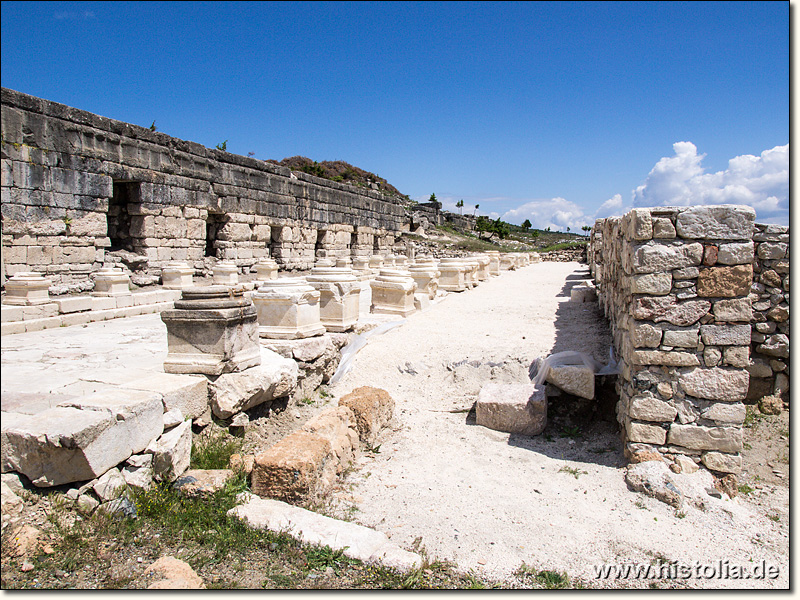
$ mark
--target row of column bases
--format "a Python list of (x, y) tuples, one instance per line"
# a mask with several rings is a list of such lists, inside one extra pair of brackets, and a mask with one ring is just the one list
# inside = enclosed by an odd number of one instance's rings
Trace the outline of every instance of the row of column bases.
[(277, 263), (269, 259), (256, 265), (257, 278), (255, 290), (249, 295), (238, 282), (236, 265), (220, 263), (214, 271), (214, 284), (206, 287), (191, 286), (191, 267), (172, 263), (165, 267), (162, 276), (165, 285), (182, 286), (182, 298), (175, 302), (174, 309), (162, 312), (161, 317), (167, 328), (169, 352), (164, 367), (166, 372), (214, 375), (241, 370), (260, 364), (259, 338), (292, 340), (317, 336), (329, 332), (345, 332), (353, 329), (359, 319), (362, 291), (368, 280), (371, 294), (370, 313), (405, 317), (428, 306), (439, 291), (458, 292), (470, 289), (504, 270), (510, 270), (538, 261), (538, 255), (526, 253), (503, 253), (492, 251), (460, 258), (444, 258), (438, 261), (429, 256), (422, 256), (410, 263), (405, 256), (382, 257), (378, 255), (359, 259), (320, 260), (306, 277), (278, 277)]

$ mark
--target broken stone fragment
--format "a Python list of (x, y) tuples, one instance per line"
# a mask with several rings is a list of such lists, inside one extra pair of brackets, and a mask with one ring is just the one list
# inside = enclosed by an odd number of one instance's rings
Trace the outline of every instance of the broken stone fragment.
[(149, 585), (147, 589), (207, 589), (202, 579), (197, 574), (188, 564), (180, 560), (170, 556), (165, 556), (160, 558), (146, 569), (145, 575), (156, 580)]
[(627, 466), (626, 482), (631, 489), (657, 499), (674, 507), (680, 509), (683, 503), (683, 494), (669, 474), (669, 467), (663, 461), (647, 461)]
[(230, 469), (216, 469), (210, 470), (192, 469), (185, 472), (183, 475), (173, 482), (172, 486), (180, 491), (184, 494), (190, 497), (201, 497), (210, 495), (224, 487), (227, 481), (235, 475), (234, 471)]
[(587, 399), (593, 399), (595, 391), (595, 374), (593, 368), (583, 365), (560, 365), (549, 367), (545, 380), (563, 391)]
[(476, 424), (495, 430), (529, 436), (539, 435), (547, 425), (547, 399), (544, 386), (532, 384), (502, 384), (488, 383), (481, 388), (475, 407), (476, 411)]
[(339, 400), (339, 405), (348, 407), (353, 411), (360, 440), (364, 443), (373, 446), (380, 431), (386, 426), (393, 416), (395, 403), (391, 396), (384, 390), (367, 386), (363, 386), (353, 390)]
[(150, 446), (153, 456), (152, 466), (155, 479), (162, 481), (172, 481), (188, 469), (190, 463), (192, 440), (191, 421), (184, 421), (179, 425), (163, 435)]

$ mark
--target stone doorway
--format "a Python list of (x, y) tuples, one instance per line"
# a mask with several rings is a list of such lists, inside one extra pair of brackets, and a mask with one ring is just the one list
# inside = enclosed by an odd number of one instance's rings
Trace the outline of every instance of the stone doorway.
[(125, 250), (133, 252), (137, 250), (134, 238), (131, 235), (131, 215), (138, 213), (131, 208), (141, 203), (140, 186), (139, 182), (124, 180), (114, 180), (112, 195), (109, 204), (107, 216), (108, 234), (111, 244), (110, 251)]
[(221, 213), (213, 213), (209, 212), (206, 221), (206, 239), (204, 255), (206, 257), (221, 258), (218, 243), (218, 238), (220, 231), (226, 223), (227, 219), (225, 215)]

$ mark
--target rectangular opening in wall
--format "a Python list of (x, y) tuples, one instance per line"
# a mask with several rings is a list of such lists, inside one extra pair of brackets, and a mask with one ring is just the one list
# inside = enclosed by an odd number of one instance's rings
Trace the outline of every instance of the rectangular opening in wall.
[(141, 203), (140, 194), (140, 182), (121, 180), (114, 180), (112, 196), (109, 202), (107, 217), (108, 230), (111, 246), (110, 251), (123, 249), (128, 251), (135, 252), (138, 245), (131, 235), (131, 206)]
[(219, 232), (227, 221), (224, 214), (209, 213), (206, 222), (206, 234), (205, 257), (211, 257), (220, 258), (219, 248), (217, 243)]

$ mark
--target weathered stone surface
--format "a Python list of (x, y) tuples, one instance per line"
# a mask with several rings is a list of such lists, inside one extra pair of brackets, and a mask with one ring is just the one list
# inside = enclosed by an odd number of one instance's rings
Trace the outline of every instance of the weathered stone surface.
[(750, 346), (729, 346), (724, 348), (723, 363), (726, 365), (734, 367), (745, 368), (749, 366), (750, 352)]
[(632, 418), (644, 421), (659, 422), (672, 422), (677, 414), (677, 410), (669, 404), (651, 396), (643, 395), (632, 397), (629, 410), (629, 414)]
[(780, 305), (773, 308), (766, 313), (767, 318), (774, 322), (781, 323), (787, 322), (789, 319), (789, 305)]
[(709, 469), (715, 471), (729, 473), (740, 473), (742, 465), (742, 459), (740, 455), (736, 454), (726, 454), (719, 452), (707, 452), (702, 455), (701, 459), (704, 465)]
[(701, 417), (707, 419), (715, 421), (719, 423), (734, 424), (739, 425), (743, 423), (746, 415), (745, 405), (740, 402), (733, 403), (725, 402), (716, 402), (701, 410)]
[(561, 365), (549, 367), (546, 377), (546, 381), (568, 393), (588, 399), (594, 399), (595, 383), (595, 377), (593, 368), (582, 365)]
[(688, 396), (713, 400), (721, 400), (732, 402), (744, 400), (746, 396), (749, 382), (749, 372), (742, 370), (732, 370), (715, 367), (703, 369), (698, 368), (679, 374), (678, 379), (680, 385)]
[(662, 332), (661, 328), (652, 325), (648, 323), (639, 322), (635, 322), (633, 326), (633, 341), (634, 347), (645, 347), (656, 348), (661, 344), (662, 336)]
[(627, 232), (630, 239), (638, 241), (651, 239), (653, 236), (653, 223), (649, 209), (645, 208), (634, 208), (625, 216), (629, 221), (628, 231)]
[(754, 246), (752, 242), (746, 242), (742, 243), (732, 243), (720, 244), (717, 258), (717, 262), (724, 265), (731, 265), (748, 264), (752, 263), (754, 256)]
[(699, 334), (699, 328), (690, 328), (692, 329), (664, 330), (663, 343), (665, 346), (685, 348), (695, 348), (698, 346)]
[(203, 414), (208, 407), (208, 379), (202, 376), (155, 373), (146, 377), (123, 383), (123, 388), (154, 392), (161, 394), (165, 412), (179, 410), (183, 417), (193, 419)]
[(745, 298), (739, 298), (724, 300), (719, 300), (713, 303), (713, 312), (717, 321), (730, 322), (745, 322), (749, 323), (752, 318), (752, 310), (751, 299), (747, 297)]
[(777, 288), (781, 286), (781, 278), (780, 274), (776, 271), (772, 269), (766, 269), (761, 272), (759, 277), (759, 281), (764, 284), (771, 287)]
[(640, 275), (634, 275), (631, 279), (631, 293), (638, 294), (665, 295), (671, 291), (672, 285), (672, 275), (668, 272), (663, 273), (651, 273)]
[(704, 205), (691, 207), (679, 213), (676, 220), (677, 231), (680, 236), (690, 239), (745, 240), (750, 240), (753, 236), (755, 217), (755, 210), (749, 207), (738, 205)]
[(250, 527), (286, 533), (308, 544), (327, 546), (335, 550), (342, 550), (346, 556), (369, 563), (377, 563), (403, 571), (419, 568), (422, 563), (421, 556), (403, 550), (391, 542), (385, 534), (356, 524), (337, 520), (279, 501), (260, 498), (250, 495), (243, 504), (237, 506), (228, 512), (230, 516), (241, 519)]
[(253, 492), (259, 496), (280, 499), (295, 503), (308, 501), (328, 489), (336, 477), (337, 461), (329, 440), (322, 436), (304, 431), (298, 431), (285, 437), (269, 449), (256, 456), (251, 477)]
[(699, 470), (699, 466), (690, 458), (684, 455), (678, 455), (673, 458), (675, 464), (680, 468), (680, 473), (687, 474), (691, 474)]
[(789, 338), (784, 334), (775, 334), (765, 339), (764, 343), (759, 344), (757, 347), (758, 352), (770, 356), (785, 358), (789, 358)]
[(638, 350), (633, 352), (631, 359), (632, 364), (639, 365), (658, 365), (684, 367), (699, 366), (700, 362), (698, 357), (694, 354), (686, 352), (668, 351), (656, 351), (658, 350), (646, 351)]
[(111, 469), (104, 474), (93, 484), (92, 488), (102, 502), (106, 502), (116, 498), (126, 489), (127, 484), (120, 471), (116, 467)]
[(773, 415), (777, 415), (781, 414), (783, 407), (783, 402), (779, 395), (769, 395), (761, 398), (758, 403), (759, 409), (763, 414)]
[(153, 468), (155, 480), (172, 482), (189, 468), (191, 454), (192, 440), (191, 421), (185, 421), (176, 427), (163, 435), (151, 445), (153, 457)]
[(752, 264), (727, 267), (713, 267), (700, 270), (697, 281), (697, 294), (702, 297), (729, 297), (746, 296), (749, 292), (753, 277)]
[(757, 255), (761, 260), (776, 260), (785, 258), (788, 253), (788, 243), (774, 242), (763, 242), (758, 245)]
[(234, 471), (230, 469), (215, 469), (209, 470), (195, 469), (191, 469), (186, 472), (173, 483), (173, 487), (177, 488), (184, 494), (190, 497), (203, 497), (208, 496), (221, 489), (225, 486), (226, 482), (235, 475)]
[(74, 401), (68, 401), (38, 414), (3, 417), (2, 468), (25, 474), (36, 486), (47, 487), (94, 479), (133, 454), (141, 451), (163, 431), (163, 408), (159, 397), (145, 392), (126, 391), (111, 393), (99, 393)]
[(393, 415), (395, 403), (391, 396), (384, 390), (367, 386), (363, 386), (353, 390), (339, 400), (339, 405), (348, 407), (353, 411), (360, 440), (364, 443), (373, 446), (380, 431), (388, 424)]
[(703, 246), (699, 243), (688, 243), (690, 244), (670, 245), (661, 244), (636, 246), (633, 255), (633, 268), (636, 273), (653, 273), (694, 266), (701, 264), (703, 253)]
[(676, 236), (676, 230), (670, 218), (656, 217), (653, 220), (653, 233), (652, 237), (658, 239), (674, 239)]
[(147, 587), (147, 589), (207, 589), (201, 577), (185, 562), (170, 556), (165, 556), (160, 558), (146, 569), (145, 574), (148, 578), (156, 580)]
[(629, 465), (626, 471), (626, 482), (633, 491), (640, 492), (666, 503), (676, 508), (681, 508), (683, 501), (683, 494), (669, 474), (669, 470), (665, 462), (653, 461), (648, 461)]
[(686, 425), (674, 423), (670, 427), (667, 439), (668, 443), (686, 448), (698, 450), (714, 450), (733, 453), (740, 452), (743, 446), (741, 429), (737, 427), (709, 427), (697, 425)]
[(494, 430), (530, 436), (539, 435), (545, 428), (547, 421), (547, 399), (544, 387), (531, 384), (502, 384), (488, 383), (481, 388), (476, 405), (476, 424)]
[(241, 372), (224, 374), (208, 384), (210, 407), (218, 418), (227, 419), (238, 413), (273, 399), (290, 395), (296, 386), (298, 377), (298, 367), (296, 362), (290, 359), (286, 359), (273, 352), (263, 349), (262, 354), (263, 359), (261, 364)]
[(633, 442), (637, 442), (658, 445), (662, 445), (666, 442), (667, 431), (659, 426), (646, 423), (640, 423), (626, 419), (625, 429), (627, 433), (627, 440)]
[(661, 322), (665, 321), (678, 326), (688, 326), (695, 323), (711, 309), (710, 302), (703, 300), (690, 300), (679, 302), (674, 296), (664, 296), (662, 297), (638, 297), (634, 299), (632, 306), (632, 316), (639, 320), (651, 320), (655, 322)]
[(750, 325), (700, 325), (700, 336), (703, 343), (707, 345), (722, 346), (736, 345), (739, 346), (749, 346), (750, 343), (751, 331)]
[(359, 438), (356, 426), (356, 420), (352, 410), (346, 406), (336, 406), (327, 408), (302, 426), (301, 431), (321, 436), (330, 442), (331, 449), (336, 459), (336, 473), (339, 474), (352, 463), (359, 446)]
[(767, 378), (772, 377), (773, 373), (772, 369), (768, 363), (762, 359), (753, 359), (747, 369), (751, 376), (751, 380), (754, 378)]
[(148, 490), (152, 488), (154, 476), (154, 472), (152, 466), (153, 459), (152, 454), (146, 454), (144, 455), (135, 455), (129, 458), (126, 463), (121, 472), (126, 484), (130, 487), (142, 490)]

